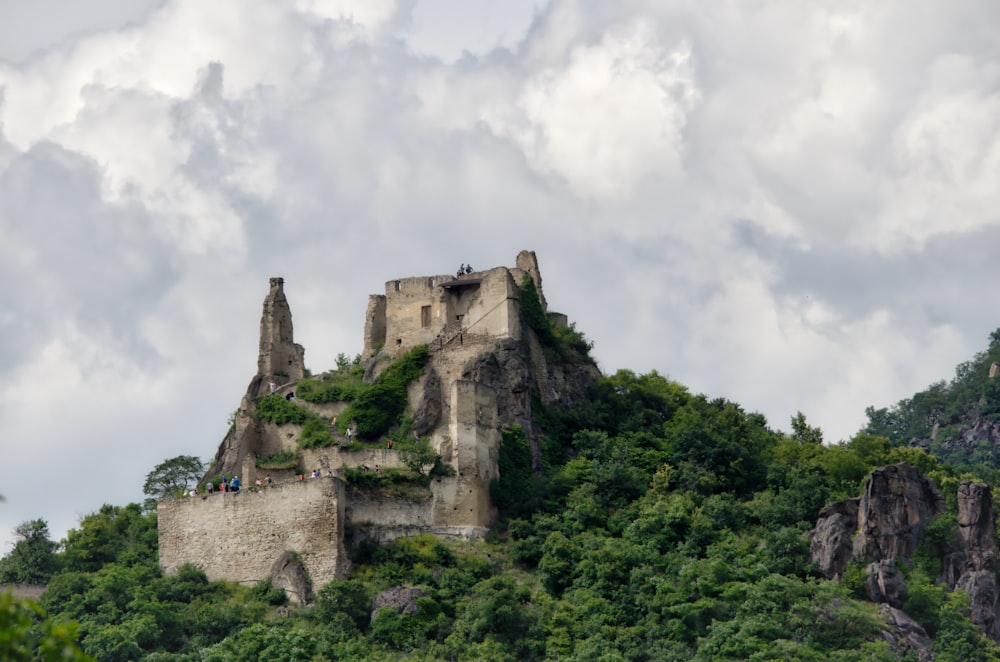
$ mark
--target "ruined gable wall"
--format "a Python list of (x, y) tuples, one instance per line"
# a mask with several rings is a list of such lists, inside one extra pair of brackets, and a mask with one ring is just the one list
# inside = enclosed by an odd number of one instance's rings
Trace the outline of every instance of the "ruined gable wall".
[(299, 552), (315, 589), (346, 574), (347, 558), (343, 548), (344, 483), (334, 477), (278, 484), (257, 492), (244, 490), (235, 495), (231, 493), (163, 500), (158, 505), (160, 566), (169, 574), (185, 563), (191, 563), (203, 569), (210, 580), (226, 580), (253, 583), (269, 578), (272, 565), (285, 550)]
[(362, 356), (366, 358), (375, 354), (377, 349), (386, 343), (386, 295), (370, 295), (366, 311)]
[(500, 267), (489, 271), (483, 277), (478, 289), (478, 296), (470, 302), (466, 313), (462, 321), (462, 332), (472, 334), (493, 337), (510, 337), (516, 340), (520, 339), (520, 319), (519, 314), (520, 306), (519, 289), (515, 286), (513, 278), (506, 268)]
[[(441, 332), (447, 321), (446, 308), (443, 289), (439, 287), (440, 283), (450, 280), (449, 276), (439, 276), (409, 278), (393, 280), (386, 283), (385, 336), (386, 349), (391, 353), (403, 351), (421, 344), (428, 344)], [(429, 307), (429, 314), (425, 316), (423, 312), (424, 307)]]

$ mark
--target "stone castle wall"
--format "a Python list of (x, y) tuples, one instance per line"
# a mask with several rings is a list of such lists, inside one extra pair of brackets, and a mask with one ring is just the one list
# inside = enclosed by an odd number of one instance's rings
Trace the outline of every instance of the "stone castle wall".
[(519, 310), (519, 290), (510, 271), (502, 266), (487, 271), (471, 274), (458, 279), (443, 275), (398, 279), (386, 282), (384, 295), (374, 295), (370, 297), (365, 319), (364, 355), (369, 356), (382, 345), (392, 356), (418, 345), (438, 342), (449, 346), (459, 335), (488, 338), (505, 337), (520, 338)]
[(168, 573), (175, 572), (181, 564), (190, 563), (199, 566), (212, 581), (223, 579), (245, 583), (253, 583), (269, 578), (273, 564), (286, 550), (299, 553), (315, 588), (346, 575), (347, 558), (343, 548), (344, 483), (334, 477), (276, 484), (267, 489), (255, 492), (245, 489), (240, 492), (162, 500), (158, 506), (159, 550), (161, 568)]

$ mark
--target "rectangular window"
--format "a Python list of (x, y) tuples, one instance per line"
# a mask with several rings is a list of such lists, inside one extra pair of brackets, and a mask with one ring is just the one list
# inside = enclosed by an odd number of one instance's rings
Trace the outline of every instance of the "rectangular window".
[(429, 328), (431, 324), (431, 306), (427, 305), (421, 307), (421, 328)]

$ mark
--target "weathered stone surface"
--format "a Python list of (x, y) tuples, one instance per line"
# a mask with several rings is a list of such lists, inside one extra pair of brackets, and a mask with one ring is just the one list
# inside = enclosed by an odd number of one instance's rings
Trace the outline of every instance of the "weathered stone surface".
[(892, 560), (884, 560), (871, 563), (866, 568), (866, 577), (865, 588), (866, 594), (871, 601), (877, 603), (886, 603), (895, 608), (902, 608), (908, 598), (908, 592), (905, 579)]
[(419, 612), (420, 606), (416, 600), (428, 596), (425, 592), (418, 588), (406, 587), (401, 585), (384, 590), (374, 598), (369, 620), (374, 621), (380, 610), (388, 608), (395, 609), (398, 613), (413, 614)]
[(255, 582), (270, 578), (273, 564), (286, 551), (299, 552), (311, 580), (318, 586), (345, 575), (349, 564), (343, 548), (344, 505), (344, 483), (335, 477), (280, 483), (259, 491), (243, 490), (237, 493), (218, 493), (214, 495), (161, 500), (158, 505), (159, 555), (161, 567), (168, 573), (175, 572), (182, 563), (192, 563), (203, 569), (211, 581), (222, 579)]
[(290, 551), (285, 551), (274, 563), (271, 568), (270, 581), (274, 587), (285, 592), (290, 602), (297, 604), (306, 604), (310, 601), (312, 593), (308, 575), (298, 555)]
[(852, 545), (851, 538), (857, 529), (858, 519), (859, 499), (852, 499), (834, 503), (821, 510), (816, 526), (810, 534), (810, 559), (828, 579), (839, 581), (847, 567), (852, 555)]
[(964, 480), (958, 488), (958, 510), (957, 517), (959, 540), (968, 557), (968, 562), (974, 570), (995, 570), (997, 566), (997, 556), (993, 504), (991, 491), (988, 485)]
[(859, 507), (859, 534), (854, 538), (853, 558), (873, 561), (911, 557), (917, 546), (930, 519), (945, 510), (945, 502), (932, 480), (922, 475), (913, 467), (905, 462), (876, 469), (866, 483)]
[(996, 616), (996, 609), (998, 596), (997, 569), (997, 556), (993, 504), (991, 490), (986, 484), (963, 481), (958, 488), (958, 510), (957, 517), (959, 542), (965, 559), (956, 585), (969, 594), (972, 611), (971, 618), (972, 622), (982, 626), (987, 635), (995, 639), (1000, 638), (1000, 630)]
[(914, 655), (922, 662), (929, 662), (934, 659), (931, 651), (932, 642), (925, 630), (914, 620), (902, 611), (887, 604), (883, 604), (879, 609), (879, 613), (889, 628), (881, 633), (881, 637), (888, 642), (893, 653), (902, 658), (910, 654)]
[(413, 432), (420, 437), (428, 434), (441, 422), (443, 397), (441, 380), (436, 370), (432, 367), (428, 371), (426, 376), (421, 385), (419, 400), (414, 410), (413, 421)]
[[(304, 347), (294, 343), (291, 311), (283, 290), (283, 278), (270, 278), (270, 290), (264, 301), (260, 327), (260, 336), (258, 366), (258, 374), (272, 378), (279, 384), (301, 380), (304, 375)], [(264, 394), (268, 388), (266, 380), (262, 380), (260, 394)]]

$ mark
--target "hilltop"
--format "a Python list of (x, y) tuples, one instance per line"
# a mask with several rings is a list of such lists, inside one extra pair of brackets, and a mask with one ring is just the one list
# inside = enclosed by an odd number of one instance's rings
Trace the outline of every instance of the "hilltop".
[(305, 349), (295, 343), (284, 280), (272, 279), (263, 307), (257, 369), (199, 490), (237, 473), (245, 483), (241, 492), (164, 499), (157, 516), (135, 504), (90, 514), (58, 547), (42, 526), (28, 527), (17, 551), (0, 561), (0, 575), (49, 584), (40, 601), (54, 619), (76, 619), (83, 649), (103, 660), (357, 659), (364, 660), (999, 660), (994, 489), (998, 473), (983, 460), (969, 470), (936, 451), (934, 439), (963, 438), (962, 423), (989, 419), (995, 343), (943, 390), (956, 404), (929, 420), (913, 402), (869, 414), (897, 428), (870, 428), (842, 444), (825, 445), (822, 432), (798, 414), (788, 435), (734, 402), (695, 393), (656, 372), (601, 375), (589, 357), (589, 342), (563, 316), (549, 310), (535, 256), (523, 251), (515, 265), (478, 272), (389, 280), (365, 310), (364, 353), (314, 375), (305, 369)]

